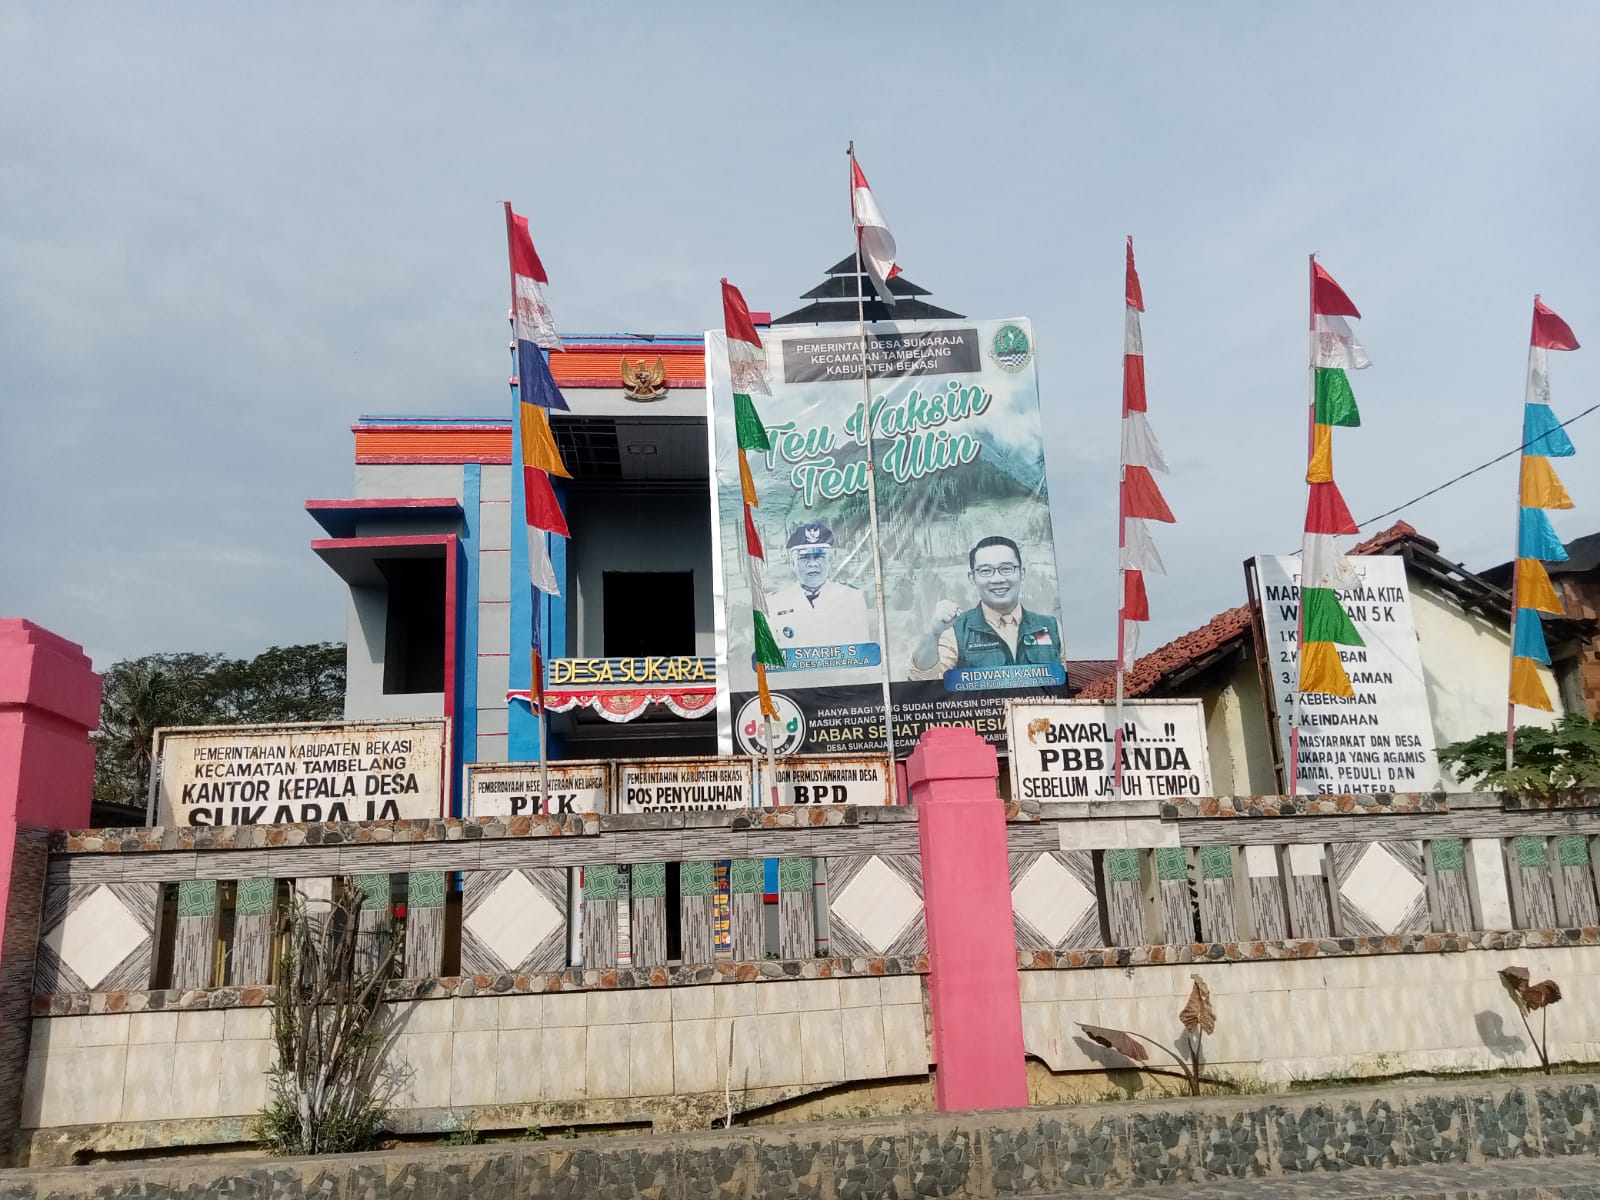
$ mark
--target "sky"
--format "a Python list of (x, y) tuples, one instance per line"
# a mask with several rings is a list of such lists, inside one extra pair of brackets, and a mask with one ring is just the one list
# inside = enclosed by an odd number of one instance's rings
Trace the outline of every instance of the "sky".
[[(1564, 419), (1600, 400), (1599, 4), (1305, 4), (452, 4), (92, 5), (68, 2), (0, 5), (0, 616), (24, 616), (84, 645), (97, 665), (161, 650), (254, 654), (267, 646), (344, 637), (344, 586), (312, 553), (304, 500), (353, 494), (351, 425), (361, 413), (501, 413), (507, 409), (505, 198), (529, 216), (566, 332), (694, 332), (719, 324), (718, 277), (735, 278), (754, 307), (784, 312), (850, 247), (844, 149), (853, 138), (911, 278), (959, 313), (1034, 319), (1068, 657), (1108, 657), (1114, 644), (1123, 238), (1134, 234), (1143, 284), (1149, 417), (1173, 468), (1160, 482), (1179, 522), (1153, 528), (1170, 574), (1150, 579), (1149, 649), (1243, 601), (1242, 560), (1298, 548), (1304, 508), (1307, 254), (1314, 251), (1362, 309), (1359, 333), (1376, 363), (1354, 379), (1364, 425), (1335, 433), (1336, 477), (1359, 521), (1518, 445), (1531, 297), (1537, 291), (1596, 349), (1552, 356), (1553, 405)], [(1401, 512), (1452, 559), (1480, 569), (1512, 556), (1516, 457)], [(1580, 455), (1560, 466), (1577, 507), (1553, 518), (1565, 539), (1600, 527), (1600, 413), (1570, 427)]]

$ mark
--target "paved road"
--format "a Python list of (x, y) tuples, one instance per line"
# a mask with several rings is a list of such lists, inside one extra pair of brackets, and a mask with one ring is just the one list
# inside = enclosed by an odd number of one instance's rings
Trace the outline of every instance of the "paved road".
[(1600, 1159), (1589, 1157), (1566, 1160), (1522, 1161), (1482, 1165), (1470, 1164), (1313, 1174), (1298, 1178), (1177, 1185), (1111, 1193), (1064, 1193), (1055, 1200), (1086, 1200), (1090, 1195), (1128, 1200), (1253, 1200), (1409, 1200), (1486, 1200), (1600, 1200)]

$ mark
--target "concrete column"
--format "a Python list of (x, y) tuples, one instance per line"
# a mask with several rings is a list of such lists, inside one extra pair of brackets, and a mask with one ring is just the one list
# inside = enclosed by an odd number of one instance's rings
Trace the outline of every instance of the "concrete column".
[(941, 1112), (1027, 1106), (1028, 1102), (1004, 808), (997, 791), (998, 767), (994, 750), (968, 728), (934, 728), (923, 735), (907, 766), (911, 797), (917, 811), (928, 941), (937, 1107)]
[(16, 1129), (29, 1042), (31, 997), (45, 871), (48, 857), (46, 830), (89, 826), (95, 753), (87, 735), (98, 726), (102, 684), (81, 648), (27, 621), (3, 618), (0, 622), (0, 883), (0, 1033), (0, 1147), (9, 1147)]

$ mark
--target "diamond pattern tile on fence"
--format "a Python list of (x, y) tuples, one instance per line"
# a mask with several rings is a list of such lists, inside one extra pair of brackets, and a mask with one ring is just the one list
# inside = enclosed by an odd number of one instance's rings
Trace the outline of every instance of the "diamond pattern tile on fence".
[(1019, 949), (1061, 949), (1100, 946), (1103, 942), (1094, 887), (1092, 853), (1087, 851), (1017, 853), (1010, 856), (1014, 920)]
[(1425, 878), (1421, 844), (1409, 841), (1373, 843), (1340, 843), (1331, 847), (1345, 935), (1370, 936), (1426, 931), (1429, 927)]
[(159, 885), (152, 883), (53, 885), (46, 893), (36, 965), (35, 991), (41, 994), (141, 989), (150, 987), (153, 940)]
[(926, 930), (919, 859), (914, 855), (849, 855), (827, 859), (830, 900), (829, 911), (831, 946), (835, 954), (848, 957), (904, 956), (920, 954), (926, 951)]
[(564, 964), (566, 948), (566, 870), (561, 868), (531, 868), (511, 870), (467, 872), (463, 889), (461, 943), (461, 969), (464, 974), (496, 974), (556, 970)]

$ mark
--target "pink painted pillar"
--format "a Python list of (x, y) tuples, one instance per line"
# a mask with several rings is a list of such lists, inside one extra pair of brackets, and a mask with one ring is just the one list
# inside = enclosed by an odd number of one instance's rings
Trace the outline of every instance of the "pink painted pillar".
[(926, 731), (910, 758), (908, 773), (913, 803), (917, 810), (928, 940), (937, 1108), (944, 1111), (1022, 1107), (1029, 1105), (1004, 810), (997, 788), (997, 753), (969, 728), (937, 728)]
[(98, 726), (102, 682), (80, 647), (25, 620), (0, 618), (0, 1147), (9, 1147), (16, 1128), (28, 1053), (32, 986), (48, 852), (46, 830), (89, 826), (95, 753), (87, 735)]

